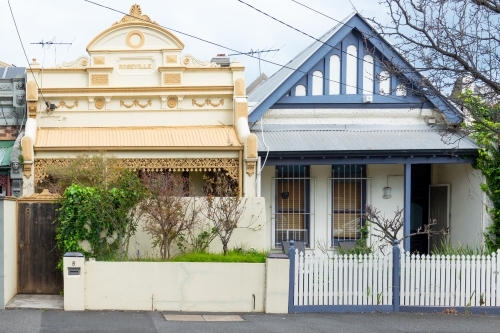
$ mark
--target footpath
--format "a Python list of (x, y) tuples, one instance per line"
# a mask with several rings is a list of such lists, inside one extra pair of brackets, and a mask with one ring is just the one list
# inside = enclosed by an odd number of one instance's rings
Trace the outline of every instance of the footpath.
[(177, 333), (192, 332), (216, 333), (225, 332), (265, 332), (288, 333), (330, 332), (353, 333), (365, 332), (376, 333), (406, 332), (410, 333), (425, 332), (479, 332), (483, 333), (500, 332), (500, 316), (488, 315), (399, 313), (330, 314), (294, 314), (290, 315), (248, 314), (235, 315), (176, 313), (121, 311), (100, 311), (66, 312), (59, 310), (40, 310), (15, 309), (11, 310), (0, 310), (0, 333), (64, 333), (68, 332), (87, 333), (132, 333), (141, 332), (148, 333), (173, 332)]

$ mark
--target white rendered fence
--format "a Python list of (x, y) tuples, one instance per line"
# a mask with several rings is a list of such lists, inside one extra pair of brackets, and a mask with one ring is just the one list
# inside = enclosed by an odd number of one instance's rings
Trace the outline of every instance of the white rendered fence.
[(295, 259), (294, 282), (294, 305), (372, 305), (392, 305), (392, 252), (384, 254), (354, 255), (333, 255), (332, 259), (324, 255), (317, 255), (300, 253), (296, 250)]
[(401, 273), (400, 305), (431, 306), (500, 306), (500, 294), (499, 290), (500, 284), (500, 250), (490, 255), (453, 256), (445, 255), (412, 255), (408, 252), (401, 254)]

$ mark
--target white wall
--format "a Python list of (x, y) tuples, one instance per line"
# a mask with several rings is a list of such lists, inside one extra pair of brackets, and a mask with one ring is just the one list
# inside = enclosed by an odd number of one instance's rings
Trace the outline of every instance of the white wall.
[[(271, 232), (271, 225), (267, 221), (264, 198), (254, 198), (250, 197), (242, 199), (246, 201), (246, 208), (241, 221), (238, 225), (233, 234), (228, 245), (229, 250), (238, 247), (248, 249), (251, 247), (259, 251), (265, 251), (269, 249), (269, 243), (267, 240)], [(159, 250), (152, 248), (150, 235), (143, 231), (143, 227), (140, 223), (137, 233), (130, 239), (129, 252), (129, 258), (136, 258), (138, 249), (141, 257), (159, 257)], [(208, 251), (217, 253), (222, 251), (222, 244), (217, 236), (211, 244)], [(172, 255), (176, 255), (179, 249), (172, 243), (171, 252)], [(202, 202), (200, 197), (197, 202)]]
[(491, 223), (489, 217), (484, 208), (487, 202), (484, 192), (479, 188), (483, 178), (479, 170), (475, 170), (468, 164), (444, 164), (442, 165), (433, 165), (432, 170), (432, 184), (450, 184), (450, 227), (451, 231), (450, 236), (450, 241), (453, 246), (464, 245), (481, 246), (483, 242), (483, 234), (485, 227)]
[[(197, 263), (157, 262), (94, 262), (90, 261), (85, 263), (85, 309), (90, 310), (116, 309), (125, 310), (193, 311), (200, 312), (264, 312), (265, 276), (265, 264), (231, 263)], [(287, 277), (289, 272), (283, 272)]]
[[(366, 181), (366, 203), (371, 204), (381, 211), (388, 217), (393, 215), (398, 208), (403, 208), (404, 202), (404, 178), (403, 180), (404, 169), (403, 165), (397, 165), (367, 165), (367, 178), (372, 178)], [(326, 241), (331, 247), (331, 230), (330, 215), (331, 206), (329, 202), (331, 199), (331, 181), (328, 179), (332, 177), (332, 166), (328, 165), (310, 165), (311, 185), (311, 203), (312, 201), (311, 210), (312, 215), (310, 235), (311, 242), (310, 249), (316, 249), (318, 241), (322, 243)], [(273, 217), (274, 188), (275, 166), (266, 166), (262, 173), (262, 195), (266, 200), (265, 204), (268, 218), (271, 218), (271, 225), (270, 236), (274, 231), (274, 222)], [(389, 199), (383, 199), (383, 189), (386, 185), (389, 178), (389, 185), (392, 189), (392, 197)], [(273, 249), (274, 245), (270, 239), (269, 246)]]
[(3, 269), (4, 273), (4, 285), (2, 286), (4, 290), (4, 299), (0, 301), (5, 305), (13, 296), (17, 294), (17, 218), (17, 205), (15, 199), (6, 198), (3, 200), (4, 210), (3, 222), (4, 224), (4, 265)]

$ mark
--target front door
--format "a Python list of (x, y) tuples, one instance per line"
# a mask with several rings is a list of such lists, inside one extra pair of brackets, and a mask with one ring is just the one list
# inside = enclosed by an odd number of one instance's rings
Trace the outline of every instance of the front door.
[[(436, 225), (431, 226), (432, 231), (441, 232), (449, 227), (450, 189), (450, 184), (444, 184), (442, 185), (431, 185), (429, 188), (429, 217), (430, 221), (436, 220)], [(445, 244), (447, 240), (447, 236), (439, 232), (438, 234), (432, 235), (430, 239), (430, 248), (431, 252), (434, 248), (438, 248), (442, 245)]]
[(55, 268), (60, 257), (56, 247), (56, 225), (53, 223), (58, 215), (57, 210), (57, 204), (51, 203), (36, 203), (18, 202), (18, 293), (23, 294), (59, 294), (63, 289), (63, 276), (61, 271)]

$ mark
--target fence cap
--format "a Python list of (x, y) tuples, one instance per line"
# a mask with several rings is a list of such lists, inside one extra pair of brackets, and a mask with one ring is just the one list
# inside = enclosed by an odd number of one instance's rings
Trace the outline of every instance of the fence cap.
[(84, 255), (82, 253), (78, 252), (68, 252), (66, 253), (65, 253), (63, 257), (84, 257)]

